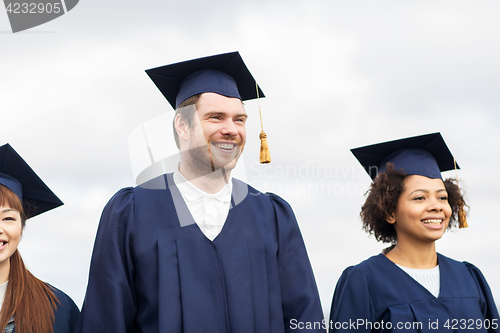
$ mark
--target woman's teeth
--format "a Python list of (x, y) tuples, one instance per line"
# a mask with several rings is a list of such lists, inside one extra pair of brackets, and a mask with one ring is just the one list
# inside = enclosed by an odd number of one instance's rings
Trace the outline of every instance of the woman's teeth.
[(425, 219), (427, 220), (423, 220), (421, 221), (425, 224), (436, 225), (442, 224), (441, 223), (444, 221), (441, 219)]

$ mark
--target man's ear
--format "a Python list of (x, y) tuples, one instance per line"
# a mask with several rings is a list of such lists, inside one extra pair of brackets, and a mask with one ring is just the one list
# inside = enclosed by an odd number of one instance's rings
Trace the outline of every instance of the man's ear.
[(394, 224), (396, 221), (395, 215), (393, 212), (391, 215), (387, 217), (386, 221), (391, 224)]
[(178, 113), (175, 118), (175, 129), (177, 132), (179, 137), (181, 137), (185, 140), (187, 140), (189, 137), (189, 124), (185, 121), (183, 117), (181, 117)]

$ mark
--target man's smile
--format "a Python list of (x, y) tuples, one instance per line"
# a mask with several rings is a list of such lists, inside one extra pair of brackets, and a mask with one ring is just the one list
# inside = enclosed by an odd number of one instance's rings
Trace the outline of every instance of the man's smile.
[(236, 143), (232, 142), (212, 142), (210, 143), (221, 151), (227, 153), (231, 153), (237, 145)]

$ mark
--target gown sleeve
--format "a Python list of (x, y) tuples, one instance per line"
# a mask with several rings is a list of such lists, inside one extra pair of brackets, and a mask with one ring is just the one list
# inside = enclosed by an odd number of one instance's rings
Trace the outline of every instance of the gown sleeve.
[(367, 326), (362, 324), (368, 321), (372, 323), (376, 321), (374, 317), (375, 313), (368, 286), (366, 275), (356, 267), (348, 267), (342, 274), (337, 283), (334, 293), (331, 309), (329, 326), (331, 332), (342, 332), (346, 331), (367, 332), (371, 331)]
[(273, 194), (268, 193), (274, 207), (278, 229), (278, 266), (280, 282), (283, 314), (285, 326), (285, 332), (325, 332), (325, 324), (318, 292), (315, 280), (303, 240), (294, 214), (289, 204), (279, 197)]
[(488, 332), (500, 332), (500, 319), (498, 311), (496, 306), (489, 286), (486, 280), (481, 272), (477, 267), (472, 264), (465, 262), (465, 263), (474, 279), (481, 294), (481, 311), (484, 317), (484, 321), (489, 320), (491, 324), (491, 326)]
[(96, 237), (93, 251), (86, 294), (81, 314), (76, 327), (76, 333), (121, 332), (131, 332), (133, 328), (137, 306), (134, 278), (134, 265), (132, 256), (134, 219), (134, 200), (133, 189), (127, 188), (116, 193), (103, 210)]

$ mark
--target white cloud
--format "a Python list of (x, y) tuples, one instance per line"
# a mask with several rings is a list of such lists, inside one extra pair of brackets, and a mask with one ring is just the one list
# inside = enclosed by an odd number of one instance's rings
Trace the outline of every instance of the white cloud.
[[(81, 305), (86, 285), (86, 276), (99, 216), (108, 198), (121, 187), (135, 185), (128, 150), (128, 138), (134, 129), (171, 108), (143, 71), (148, 68), (211, 54), (238, 50), (268, 97), (260, 102), (273, 160), (271, 170), (288, 167), (312, 170), (313, 166), (359, 170), (348, 148), (419, 134), (441, 131), (463, 169), (459, 175), (465, 182), (471, 207), (470, 229), (446, 235), (437, 247), (443, 254), (477, 264), (485, 274), (496, 298), (500, 300), (500, 282), (494, 280), (500, 269), (495, 255), (500, 249), (495, 237), (500, 231), (495, 207), (500, 198), (497, 189), (500, 184), (493, 170), (500, 161), (498, 154), (500, 144), (498, 87), (500, 82), (499, 5), (494, 1), (473, 2), (444, 0), (411, 2), (395, 1), (274, 1), (239, 4), (227, 2), (225, 9), (208, 2), (189, 1), (172, 4), (164, 2), (82, 1), (67, 15), (33, 30), (41, 33), (0, 34), (0, 106), (3, 142), (10, 142), (66, 203), (64, 207), (40, 216), (26, 231), (21, 247), (25, 259), (36, 274), (66, 291)], [(244, 154), (249, 181), (264, 189), (275, 190), (291, 203), (298, 217), (315, 271), (324, 307), (327, 314), (336, 280), (346, 266), (357, 263), (383, 248), (361, 230), (358, 212), (364, 197), (358, 192), (348, 195), (349, 184), (368, 189), (368, 176), (346, 174), (335, 177), (295, 177), (285, 172), (284, 176), (258, 177), (252, 165), (258, 153), (258, 132), (257, 103), (247, 102), (249, 142)], [(0, 29), (7, 30), (6, 17), (0, 17)]]

